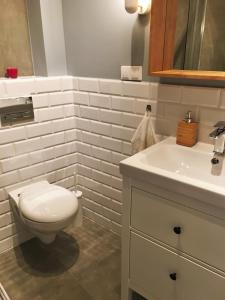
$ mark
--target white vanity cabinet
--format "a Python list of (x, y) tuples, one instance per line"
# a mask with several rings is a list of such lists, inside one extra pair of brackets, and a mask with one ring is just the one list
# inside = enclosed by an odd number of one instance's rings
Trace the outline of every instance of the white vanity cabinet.
[(150, 300), (225, 300), (225, 209), (214, 206), (212, 201), (212, 205), (186, 195), (171, 189), (166, 189), (162, 186), (151, 183), (151, 177), (143, 176), (143, 182), (140, 175), (136, 178), (128, 176), (130, 172), (124, 172), (124, 178), (123, 199), (124, 203), (123, 216), (122, 255), (122, 300), (131, 300), (131, 291), (135, 291)]

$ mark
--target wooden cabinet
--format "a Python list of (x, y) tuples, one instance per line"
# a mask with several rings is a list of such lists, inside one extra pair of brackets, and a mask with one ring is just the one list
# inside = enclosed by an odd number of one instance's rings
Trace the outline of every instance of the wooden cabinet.
[[(225, 300), (225, 210), (223, 220), (221, 213), (217, 216), (214, 209), (213, 214), (207, 213), (210, 209), (204, 210), (202, 204), (198, 205), (198, 201), (187, 202), (185, 206), (185, 199), (181, 199), (182, 195), (174, 194), (174, 202), (171, 196), (167, 198), (167, 191), (162, 188), (157, 187), (153, 193), (147, 184), (125, 178), (124, 181), (124, 212), (123, 221), (122, 252), (122, 300), (126, 300), (131, 299), (131, 290), (135, 291), (141, 294), (149, 300)], [(161, 191), (158, 194), (157, 189)]]
[(225, 292), (225, 279), (221, 276), (183, 257), (179, 254), (177, 254), (151, 241), (132, 233), (131, 235), (130, 272), (130, 279), (132, 284), (142, 287), (149, 299), (170, 300), (224, 300)]
[[(195, 9), (193, 13), (188, 8), (187, 13), (190, 15), (196, 15), (196, 19), (191, 22), (191, 26), (194, 26), (188, 31), (184, 31), (182, 37), (181, 41), (176, 48), (176, 30), (178, 26), (180, 32), (178, 18), (179, 14), (183, 15), (184, 8), (179, 9), (182, 3), (187, 4), (188, 1), (170, 0), (152, 0), (151, 18), (150, 25), (149, 59), (149, 76), (180, 78), (223, 81), (225, 80), (225, 73), (223, 68), (221, 71), (214, 71), (218, 69), (211, 63), (210, 66), (206, 66), (198, 70), (198, 67), (183, 66), (183, 69), (175, 69), (174, 62), (174, 58), (176, 57), (177, 51), (180, 52), (183, 43), (185, 46), (185, 53), (188, 52), (188, 47), (186, 38), (189, 31), (196, 34), (197, 30), (195, 26), (199, 18)], [(204, 28), (208, 28), (208, 32), (212, 33), (211, 39), (207, 39), (206, 44), (210, 44), (210, 48), (213, 49), (213, 54), (211, 57), (218, 60), (220, 51), (215, 51), (219, 45), (224, 47), (224, 39), (220, 38), (219, 43), (213, 43), (214, 36), (219, 36), (220, 30), (219, 31), (220, 26), (224, 29), (224, 22), (216, 23), (221, 18), (215, 18), (211, 12), (215, 9), (213, 1), (210, 5), (210, 10), (207, 6), (207, 1), (193, 1), (192, 5), (197, 5), (206, 3), (206, 7), (201, 9), (199, 7), (200, 13), (210, 11), (208, 23), (206, 20), (206, 16), (203, 18), (201, 26), (199, 26), (200, 31), (197, 37), (193, 36), (192, 41), (193, 46), (189, 49), (190, 55), (196, 59), (197, 55), (198, 54), (192, 51), (197, 48), (202, 49), (200, 42), (204, 32)], [(225, 60), (221, 59), (219, 65), (222, 66)], [(222, 5), (224, 1), (220, 0), (220, 5)], [(205, 57), (210, 57), (209, 52)], [(185, 23), (182, 19), (182, 26)], [(216, 34), (212, 34), (215, 30)], [(197, 46), (199, 42), (200, 46)], [(199, 51), (200, 54), (203, 51)]]
[(172, 247), (207, 263), (225, 272), (225, 222), (197, 211), (193, 209), (189, 209), (158, 196), (133, 188), (132, 193), (131, 218), (131, 227), (140, 231)]

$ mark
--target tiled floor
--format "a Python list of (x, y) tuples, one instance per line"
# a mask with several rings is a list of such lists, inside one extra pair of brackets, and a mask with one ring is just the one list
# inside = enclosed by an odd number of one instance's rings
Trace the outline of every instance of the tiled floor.
[(83, 227), (60, 234), (52, 245), (48, 246), (43, 245), (36, 239), (31, 240), (23, 244), (23, 245), (0, 256), (0, 280), (11, 299), (12, 300), (98, 300), (120, 300), (120, 238), (112, 233), (90, 221), (85, 220)]

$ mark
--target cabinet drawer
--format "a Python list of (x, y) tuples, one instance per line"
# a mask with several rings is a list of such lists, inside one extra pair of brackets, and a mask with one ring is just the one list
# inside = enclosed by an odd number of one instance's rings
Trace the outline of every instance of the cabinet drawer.
[(133, 233), (132, 232), (131, 237), (130, 268), (130, 285), (133, 285), (144, 291), (146, 295), (149, 299), (166, 300), (225, 300), (225, 278), (206, 269), (192, 262), (187, 259), (172, 252), (150, 241), (140, 237)]
[(225, 223), (213, 217), (211, 217), (193, 210), (182, 207), (155, 195), (136, 189), (132, 189), (131, 223), (132, 227), (175, 248), (205, 262), (225, 272)]

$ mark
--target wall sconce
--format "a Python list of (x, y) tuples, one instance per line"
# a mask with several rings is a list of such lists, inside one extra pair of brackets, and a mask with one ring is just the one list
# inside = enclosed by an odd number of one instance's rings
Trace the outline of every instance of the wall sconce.
[(151, 9), (151, 0), (138, 0), (138, 14), (143, 15), (145, 15), (149, 13)]
[(151, 0), (125, 0), (125, 8), (127, 12), (133, 14), (131, 13), (139, 12), (137, 13), (141, 15), (145, 15), (150, 12), (151, 6)]

